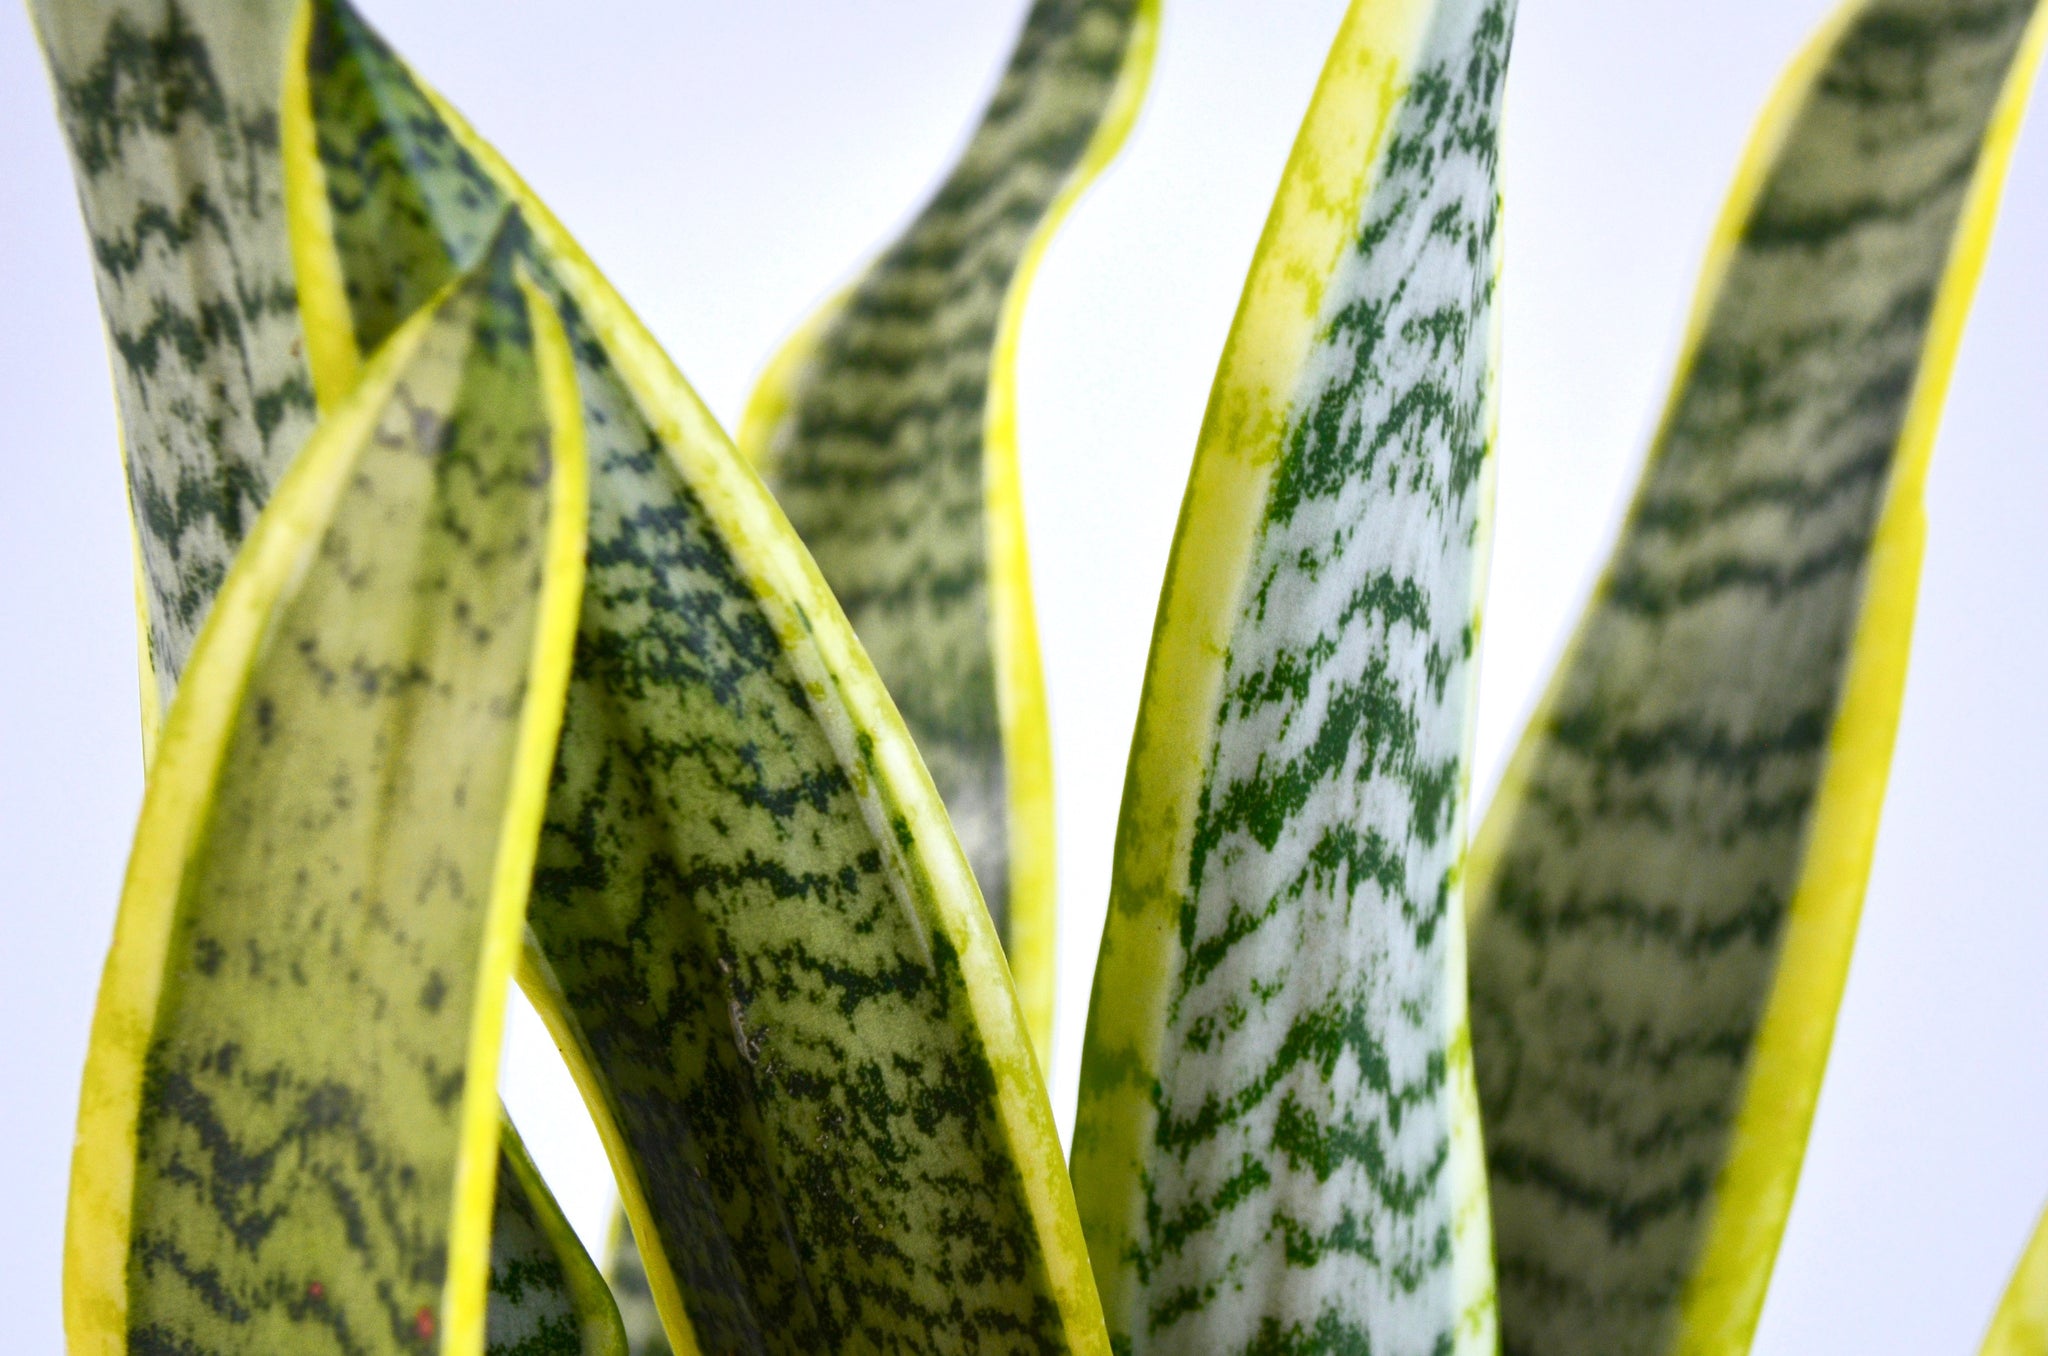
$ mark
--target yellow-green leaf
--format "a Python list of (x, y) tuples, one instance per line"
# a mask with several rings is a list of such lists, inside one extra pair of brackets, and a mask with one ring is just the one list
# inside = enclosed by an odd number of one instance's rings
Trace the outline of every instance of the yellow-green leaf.
[(1050, 1113), (997, 939), (926, 771), (832, 596), (772, 500), (650, 338), (509, 168), (342, 4), (320, 0), (307, 23), (286, 139), (295, 252), (307, 280), (306, 313), (341, 366), (315, 356), (323, 396), (399, 310), (379, 298), (426, 293), (467, 261), (469, 211), (514, 201), (535, 225), (528, 261), (569, 332), (592, 468), (589, 566), (565, 721), (539, 856), (522, 978), (582, 1085), (614, 1162), (657, 1310), (678, 1348), (712, 1351), (1107, 1349)]
[(1050, 1067), (1056, 923), (1050, 746), (1024, 535), (1016, 427), (1016, 360), (1026, 296), (1036, 265), (1062, 216), (1119, 148), (1139, 109), (1156, 39), (1159, 0), (1035, 0), (997, 91), (954, 169), (904, 235), (794, 336), (769, 366), (743, 420), (739, 444), (772, 486), (887, 685), (938, 786), (1002, 938), (1042, 1067)]
[(497, 1051), (568, 672), (584, 560), (584, 449), (567, 340), (554, 313), (516, 268), (522, 225), (511, 217), (482, 261), (392, 338), (358, 388), (324, 421), (256, 524), (213, 607), (172, 706), (148, 789), (95, 1020), (81, 1108), (66, 1245), (66, 1326), (76, 1352), (360, 1349), (481, 1351), (498, 1149)]
[(1269, 217), (1211, 395), (1168, 571), (1133, 745), (1082, 1073), (1073, 1174), (1113, 1340), (1129, 1352), (1489, 1352), (1496, 1348), (1484, 1176), (1466, 1020), (1460, 897), (1474, 640), (1491, 476), (1499, 241), (1498, 121), (1514, 6), (1507, 0), (1357, 0), (1338, 34)]
[(1924, 524), (1923, 485), (1941, 402), (2045, 26), (2035, 0), (1859, 0), (1841, 11), (1793, 66), (1761, 123), (1716, 236), (1675, 390), (1613, 556), (1475, 843), (1471, 890), (1473, 1027), (1495, 1218), (1504, 1344), (1513, 1352), (1741, 1352), (1748, 1348), (1797, 1181), (1867, 876), (1904, 678)]

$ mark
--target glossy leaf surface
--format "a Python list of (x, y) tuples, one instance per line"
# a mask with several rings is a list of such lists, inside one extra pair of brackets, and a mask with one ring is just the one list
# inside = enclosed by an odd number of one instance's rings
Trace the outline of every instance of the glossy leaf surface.
[(1478, 839), (1473, 875), (1473, 1013), (1508, 1352), (1741, 1352), (1748, 1348), (1798, 1175), (1868, 871), (1900, 700), (1924, 524), (1922, 488), (1938, 412), (2042, 30), (2033, 0), (1873, 0), (1844, 9), (1793, 68), (1759, 130), (1716, 239), (1679, 380), (1616, 549)]
[(1513, 8), (1497, 0), (1361, 1), (1344, 21), (1284, 177), (1217, 378), (1174, 546), (1135, 735), (1084, 1062), (1073, 1174), (1114, 1340), (1132, 1352), (1489, 1351), (1493, 1341), (1486, 1209), (1465, 1015), (1460, 900), (1473, 649), (1490, 478), (1498, 241), (1498, 118)]
[(1049, 1064), (1055, 956), (1055, 910), (1050, 752), (1019, 492), (1015, 369), (1025, 298), (1037, 260), (1064, 212), (1116, 151), (1137, 113), (1156, 38), (1158, 0), (1035, 0), (1004, 75), (958, 164), (905, 233), (787, 344), (756, 391), (741, 431), (741, 447), (768, 479), (889, 688), (944, 800), (1005, 946), (1042, 1065)]

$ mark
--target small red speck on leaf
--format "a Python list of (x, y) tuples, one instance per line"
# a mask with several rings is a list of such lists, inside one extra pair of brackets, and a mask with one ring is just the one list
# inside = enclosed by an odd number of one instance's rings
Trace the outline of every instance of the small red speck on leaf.
[(421, 1341), (431, 1341), (435, 1333), (435, 1319), (431, 1308), (423, 1306), (417, 1311), (412, 1325), (415, 1334)]
[(317, 1282), (310, 1282), (307, 1288), (307, 1297), (311, 1300), (317, 1302), (324, 1300), (325, 1296), (324, 1284)]

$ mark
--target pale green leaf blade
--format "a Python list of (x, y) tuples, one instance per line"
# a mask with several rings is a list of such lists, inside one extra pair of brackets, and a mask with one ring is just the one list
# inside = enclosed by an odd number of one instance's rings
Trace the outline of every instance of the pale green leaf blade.
[(493, 1218), (485, 1344), (485, 1356), (628, 1356), (627, 1336), (619, 1309), (600, 1273), (563, 1215), (508, 1118), (502, 1118)]
[(906, 232), (783, 348), (753, 395), (738, 441), (771, 485), (888, 686), (939, 788), (1005, 946), (1042, 1066), (1050, 1067), (1056, 922), (1050, 747), (1026, 552), (1018, 463), (1015, 365), (1026, 296), (1039, 258), (1066, 210), (1114, 155), (1137, 115), (1156, 42), (1159, 0), (1034, 0), (999, 87), (953, 170)]
[(1504, 1342), (1511, 1353), (1747, 1350), (1797, 1179), (1860, 908), (1901, 696), (1924, 523), (1922, 488), (1942, 397), (2044, 28), (2034, 0), (1868, 0), (1842, 10), (1792, 69), (1760, 127), (1717, 236), (1677, 385), (1614, 555), (1478, 836), (1471, 879), (1473, 1026), (1495, 1216)]
[(516, 176), (358, 21), (350, 20), (348, 47), (307, 68), (305, 160), (320, 184), (318, 237), (297, 243), (333, 259), (326, 314), (356, 317), (365, 288), (424, 287), (460, 264), (461, 234), (432, 225), (442, 256), (350, 247), (353, 214), (382, 207), (338, 186), (372, 182), (357, 157), (380, 156), (403, 123), (410, 203), (515, 200), (538, 226), (530, 264), (561, 310), (574, 350), (592, 468), (590, 559), (575, 666), (529, 916), (532, 945), (523, 978), (593, 1106), (645, 1255), (648, 1289), (678, 1347), (711, 1351), (1105, 1349), (1100, 1322), (1052, 1122), (997, 941), (928, 776), (831, 595), (773, 502), (651, 340)]
[(1487, 1212), (1465, 1016), (1460, 897), (1474, 633), (1483, 566), (1492, 445), (1499, 229), (1498, 116), (1514, 8), (1497, 0), (1360, 0), (1340, 30), (1267, 223), (1210, 402), (1168, 573), (1133, 747), (1082, 1075), (1073, 1176), (1114, 1342), (1128, 1352), (1481, 1352), (1494, 1348)]
[(567, 343), (547, 304), (516, 276), (517, 219), (483, 263), (394, 337), (355, 393), (320, 427), (238, 555), (170, 712), (145, 804), (95, 1020), (81, 1107), (66, 1248), (66, 1320), (73, 1351), (482, 1350), (497, 1144), (496, 1056), (569, 665), (584, 555), (583, 449)]
[(146, 744), (151, 744), (209, 605), (249, 526), (313, 426), (313, 408), (281, 198), (277, 109), (293, 5), (284, 0), (33, 0), (31, 9), (50, 69), (92, 248), (123, 436), (140, 578)]

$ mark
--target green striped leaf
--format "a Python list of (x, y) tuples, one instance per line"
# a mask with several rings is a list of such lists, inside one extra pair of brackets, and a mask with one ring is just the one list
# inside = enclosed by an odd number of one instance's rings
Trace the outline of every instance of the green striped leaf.
[(488, 1288), (485, 1352), (490, 1356), (628, 1356), (627, 1333), (607, 1285), (560, 1210), (507, 1117), (501, 1120), (500, 1161), (496, 1181)]
[(499, 1134), (495, 1063), (571, 655), (583, 560), (584, 454), (568, 342), (552, 310), (516, 269), (520, 222), (510, 218), (481, 262), (399, 332), (281, 481), (215, 602), (171, 709), (150, 781), (94, 1024), (80, 1115), (66, 1248), (66, 1324), (74, 1351), (382, 1350), (476, 1352), (483, 1344)]
[(1831, 22), (1789, 73), (1757, 133), (1713, 246), (1680, 376), (1613, 556), (1478, 836), (1471, 875), (1474, 1050), (1486, 1123), (1505, 1347), (1509, 1352), (1740, 1352), (1748, 1348), (1798, 1175), (1866, 881), (1901, 695), (1924, 526), (1923, 485), (1941, 402), (2043, 30), (2034, 0), (1858, 0)]
[(2048, 1356), (2048, 1215), (2044, 1215), (2032, 1236), (2005, 1293), (1980, 1351), (1980, 1356)]
[(313, 427), (314, 411), (285, 227), (277, 141), (279, 85), (293, 6), (284, 0), (33, 0), (31, 9), (48, 62), (79, 189), (108, 336), (136, 540), (143, 645), (145, 742), (150, 745), (213, 597), (255, 515)]
[[(794, 1352), (872, 1347), (919, 1351), (1104, 1349), (1105, 1342), (1047, 1103), (996, 937), (929, 778), (830, 593), (774, 503), (649, 337), (517, 177), (343, 5), (321, 0), (307, 24), (285, 142), (305, 305), (346, 364), (414, 297), (464, 265), (476, 212), (515, 202), (536, 226), (529, 263), (570, 334), (592, 470), (589, 564), (562, 738), (539, 853), (522, 979), (582, 1084), (614, 1162), (656, 1309), (680, 1350)], [(316, 353), (322, 391), (342, 381)]]
[(1016, 428), (1016, 359), (1026, 295), (1039, 258), (1065, 212), (1123, 142), (1141, 102), (1156, 39), (1159, 0), (1034, 0), (1004, 76), (958, 163), (915, 221), (849, 288), (803, 326), (775, 358), (751, 400), (738, 441), (776, 493), (890, 690), (946, 804), (1004, 944), (1042, 1068), (1050, 1066), (1056, 919), (1050, 748), (1023, 524)]
[(1498, 236), (1498, 114), (1513, 12), (1507, 0), (1359, 0), (1338, 34), (1259, 247), (1212, 395), (1160, 605), (1119, 828), (1112, 896), (1090, 1014), (1072, 1166), (1091, 1253), (1118, 1351), (1484, 1353), (1494, 1346), (1486, 1200), (1465, 1015), (1460, 893), (1472, 677), (1493, 436)]

